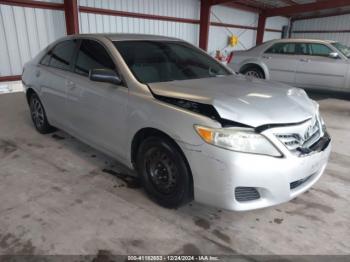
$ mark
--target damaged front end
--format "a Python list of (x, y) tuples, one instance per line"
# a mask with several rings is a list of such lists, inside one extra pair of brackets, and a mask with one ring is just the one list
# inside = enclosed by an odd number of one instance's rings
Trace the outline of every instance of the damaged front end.
[(207, 143), (220, 147), (234, 151), (266, 155), (277, 157), (281, 157), (284, 155), (281, 152), (269, 138), (267, 134), (272, 132), (279, 142), (285, 146), (289, 151), (299, 156), (303, 156), (324, 150), (329, 144), (331, 140), (329, 135), (326, 131), (325, 125), (317, 110), (317, 112), (314, 117), (305, 120), (299, 123), (282, 123), (266, 124), (255, 127), (227, 119), (221, 117), (216, 108), (212, 105), (184, 99), (164, 96), (152, 93), (156, 99), (165, 103), (173, 105), (207, 117), (220, 123), (223, 129), (213, 128), (195, 125), (195, 129), (201, 138)]
[(240, 123), (230, 120), (222, 118), (217, 111), (213, 105), (196, 102), (183, 99), (164, 96), (159, 95), (152, 93), (155, 98), (160, 101), (179, 107), (190, 111), (210, 118), (218, 122), (224, 127), (236, 126), (237, 127), (251, 127), (251, 126)]

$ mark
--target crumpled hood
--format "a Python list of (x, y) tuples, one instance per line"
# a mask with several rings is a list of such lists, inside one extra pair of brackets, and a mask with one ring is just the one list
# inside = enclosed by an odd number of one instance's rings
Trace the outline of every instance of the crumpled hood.
[(311, 117), (315, 114), (315, 106), (312, 100), (308, 98), (305, 92), (301, 89), (290, 87), (284, 84), (256, 79), (248, 79), (243, 76), (237, 76), (234, 75), (230, 76), (189, 80), (155, 83), (150, 83), (149, 85), (153, 93), (158, 95), (176, 98), (213, 105), (216, 109), (221, 117), (230, 120), (254, 127), (269, 124), (278, 124), (295, 123), (303, 121)]

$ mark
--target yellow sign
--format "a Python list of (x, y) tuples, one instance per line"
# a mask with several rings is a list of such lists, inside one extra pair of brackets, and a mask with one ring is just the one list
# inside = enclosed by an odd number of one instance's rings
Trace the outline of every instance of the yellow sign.
[(233, 35), (229, 37), (229, 45), (232, 47), (237, 45), (238, 43), (238, 36)]

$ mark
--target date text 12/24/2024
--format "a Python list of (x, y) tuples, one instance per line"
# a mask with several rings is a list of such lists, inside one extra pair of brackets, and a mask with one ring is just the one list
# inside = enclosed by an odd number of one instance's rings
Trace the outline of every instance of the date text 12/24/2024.
[(160, 255), (152, 256), (153, 255), (144, 256), (140, 255), (142, 256), (128, 256), (127, 260), (130, 261), (218, 261), (219, 259), (218, 257), (214, 256), (205, 255), (189, 256), (183, 255), (185, 256), (177, 255), (168, 255), (164, 256)]

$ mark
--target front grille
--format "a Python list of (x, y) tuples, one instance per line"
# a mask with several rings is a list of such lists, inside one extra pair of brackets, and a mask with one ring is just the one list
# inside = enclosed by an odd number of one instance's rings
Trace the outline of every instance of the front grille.
[(253, 187), (236, 187), (235, 190), (235, 197), (237, 201), (241, 202), (255, 200), (260, 198), (260, 195), (258, 191)]
[(288, 149), (292, 151), (293, 150), (297, 149), (301, 144), (301, 140), (299, 135), (297, 134), (277, 134), (276, 136)]
[(320, 122), (317, 116), (314, 117), (314, 118), (307, 122), (303, 128), (298, 128), (298, 131), (294, 133), (292, 132), (275, 134), (276, 137), (291, 151), (295, 151), (299, 149), (307, 149), (319, 141), (322, 135), (322, 131), (320, 126)]
[(294, 189), (298, 187), (307, 181), (313, 176), (311, 175), (307, 177), (299, 180), (293, 181), (295, 182), (290, 183), (290, 189)]

